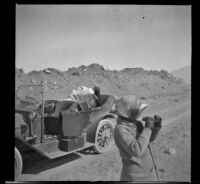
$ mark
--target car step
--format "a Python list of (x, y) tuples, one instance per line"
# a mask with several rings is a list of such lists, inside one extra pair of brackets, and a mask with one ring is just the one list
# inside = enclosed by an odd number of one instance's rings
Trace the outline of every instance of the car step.
[[(94, 143), (86, 142), (85, 141), (84, 147), (79, 148), (68, 152), (62, 151), (57, 147), (57, 150), (51, 151), (45, 151), (44, 153), (47, 158), (52, 159), (62, 156), (70, 154), (74, 152), (80, 151), (80, 150), (94, 146)], [(54, 143), (55, 145), (57, 144), (55, 143)], [(41, 147), (39, 148), (38, 146), (39, 150)]]
[(79, 148), (75, 150), (67, 152), (59, 150), (55, 151), (56, 152), (44, 153), (51, 159), (52, 159), (62, 156), (70, 154), (81, 150), (92, 146), (95, 144), (93, 143), (86, 142), (84, 146), (84, 147)]

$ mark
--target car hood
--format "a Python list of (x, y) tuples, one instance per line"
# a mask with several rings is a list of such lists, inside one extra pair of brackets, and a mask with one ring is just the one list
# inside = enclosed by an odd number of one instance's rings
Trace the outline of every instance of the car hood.
[(15, 107), (15, 111), (20, 111), (33, 112), (33, 108), (21, 107)]

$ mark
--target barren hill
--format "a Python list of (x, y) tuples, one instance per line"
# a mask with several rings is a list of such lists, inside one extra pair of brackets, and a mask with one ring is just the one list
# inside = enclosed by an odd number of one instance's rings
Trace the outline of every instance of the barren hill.
[(164, 70), (159, 71), (153, 70), (147, 71), (142, 68), (126, 68), (122, 70), (112, 70), (106, 69), (102, 66), (98, 64), (92, 64), (88, 66), (73, 67), (65, 71), (61, 71), (53, 68), (48, 68), (43, 70), (37, 71), (32, 71), (28, 73), (24, 73), (22, 69), (16, 69), (16, 86), (23, 84), (37, 84), (43, 81), (47, 81), (48, 91), (47, 89), (46, 98), (49, 99), (62, 99), (67, 97), (71, 93), (72, 89), (82, 85), (93, 87), (95, 84), (101, 87), (101, 92), (105, 94), (111, 94), (119, 96), (126, 94), (135, 94), (144, 97), (150, 97), (163, 96), (181, 93), (190, 91), (190, 86), (185, 83), (180, 79), (176, 78)]
[(189, 84), (191, 84), (191, 66), (187, 66), (183, 67), (179, 69), (175, 70), (171, 72), (170, 73), (176, 77), (180, 78), (185, 82)]

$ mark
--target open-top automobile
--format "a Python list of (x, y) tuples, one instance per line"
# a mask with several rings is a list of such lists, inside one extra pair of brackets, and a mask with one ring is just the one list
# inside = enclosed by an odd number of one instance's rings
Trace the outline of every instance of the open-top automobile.
[[(115, 123), (115, 116), (111, 111), (114, 101), (114, 97), (110, 95), (100, 95), (98, 99), (98, 104), (94, 107), (90, 107), (88, 103), (89, 100), (94, 100), (93, 95), (91, 94), (86, 95), (85, 102), (84, 100), (75, 102), (68, 100), (45, 100), (45, 94), (46, 88), (43, 83), (36, 85), (21, 85), (16, 90), (15, 120), (15, 180), (18, 180), (22, 171), (23, 161), (23, 156), (31, 150), (35, 150), (35, 151), (49, 159), (53, 159), (67, 154), (81, 150), (86, 148), (93, 147), (96, 152), (102, 153), (110, 149), (114, 143), (113, 134)], [(33, 96), (35, 88), (39, 95), (38, 99)], [(19, 97), (21, 95), (24, 97)]]

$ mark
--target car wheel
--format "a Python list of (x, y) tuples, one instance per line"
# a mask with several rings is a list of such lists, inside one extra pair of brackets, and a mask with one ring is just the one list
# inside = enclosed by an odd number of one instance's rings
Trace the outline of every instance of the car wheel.
[(22, 169), (22, 163), (23, 165), (22, 160), (22, 158), (20, 153), (16, 147), (15, 148), (15, 181), (17, 181), (18, 180), (20, 175), (21, 175)]
[(97, 153), (102, 153), (109, 150), (113, 145), (114, 143), (114, 125), (113, 121), (116, 119), (104, 119), (100, 121), (97, 127), (95, 137), (95, 143), (94, 148)]

